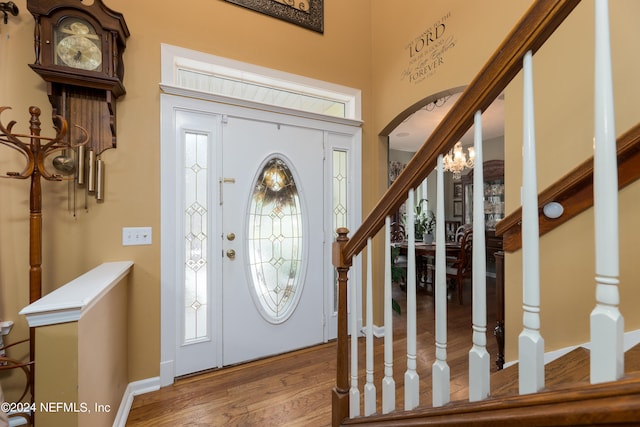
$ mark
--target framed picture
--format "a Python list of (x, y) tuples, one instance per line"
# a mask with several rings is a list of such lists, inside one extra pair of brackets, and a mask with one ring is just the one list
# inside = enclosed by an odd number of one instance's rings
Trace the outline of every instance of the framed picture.
[(457, 182), (459, 183), (453, 183), (453, 199), (456, 200), (461, 200), (462, 198), (462, 189), (463, 191), (462, 183)]
[(324, 27), (323, 22), (323, 4), (324, 0), (224, 0), (230, 3), (233, 3), (276, 18), (281, 19), (323, 34)]
[(453, 204), (453, 216), (459, 217), (462, 216), (462, 202), (461, 200), (459, 201), (454, 201)]

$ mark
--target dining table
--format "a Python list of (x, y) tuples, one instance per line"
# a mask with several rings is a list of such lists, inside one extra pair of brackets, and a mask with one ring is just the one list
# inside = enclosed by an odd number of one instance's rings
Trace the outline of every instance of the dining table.
[[(435, 256), (436, 246), (436, 242), (429, 243), (417, 242), (415, 244), (415, 251), (416, 255), (431, 256)], [(457, 256), (460, 250), (461, 246), (459, 242), (445, 242), (445, 250), (446, 256)], [(408, 250), (408, 241), (393, 244), (393, 246), (398, 247), (401, 255), (406, 255)]]
[[(433, 283), (433, 279), (435, 272), (435, 262), (436, 242), (428, 243), (420, 242), (416, 242), (415, 245), (417, 285), (424, 285), (428, 291)], [(461, 242), (445, 242), (445, 251), (446, 257), (457, 258), (461, 249)], [(400, 249), (400, 255), (406, 256), (408, 251), (409, 246), (407, 241), (396, 243), (391, 245)]]

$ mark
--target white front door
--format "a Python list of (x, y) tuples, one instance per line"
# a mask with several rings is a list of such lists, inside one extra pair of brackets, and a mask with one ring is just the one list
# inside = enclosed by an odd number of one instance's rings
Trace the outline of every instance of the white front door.
[[(337, 337), (337, 300), (335, 270), (331, 264), (331, 246), (337, 226), (356, 230), (361, 219), (361, 123), (360, 90), (167, 45), (162, 45), (161, 122), (161, 302), (160, 385), (173, 384), (174, 377), (310, 345)], [(273, 165), (275, 174), (264, 179), (292, 181), (297, 191), (276, 195), (274, 188), (262, 195), (253, 191)], [(350, 271), (350, 283), (360, 284), (360, 264), (357, 259)], [(271, 203), (271, 208), (260, 201), (261, 196)], [(361, 304), (360, 292), (355, 303)]]
[(163, 239), (175, 239), (175, 244), (165, 245), (165, 259), (174, 264), (175, 272), (162, 274), (174, 285), (176, 351), (175, 360), (175, 376), (247, 361), (320, 343), (328, 338), (325, 322), (329, 297), (333, 292), (331, 270), (325, 245), (325, 225), (324, 152), (325, 130), (297, 124), (295, 118), (286, 123), (275, 122), (276, 115), (237, 108), (190, 101), (190, 108), (173, 108), (175, 144), (174, 161), (176, 165), (174, 182), (162, 175), (175, 196), (168, 200), (162, 211), (173, 211), (165, 221), (175, 226), (164, 230)]
[(222, 126), (222, 173), (220, 179), (221, 192), (222, 242), (222, 365), (228, 365), (317, 344), (323, 341), (324, 281), (323, 166), (323, 131), (319, 130), (240, 117), (227, 116)]

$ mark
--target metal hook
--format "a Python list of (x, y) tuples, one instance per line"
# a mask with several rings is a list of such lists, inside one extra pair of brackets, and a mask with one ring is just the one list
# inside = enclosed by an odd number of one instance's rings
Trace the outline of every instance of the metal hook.
[(2, 11), (4, 15), (3, 22), (4, 20), (4, 24), (8, 24), (8, 13), (9, 13), (14, 16), (18, 16), (19, 10), (15, 3), (11, 1), (8, 2), (0, 2), (0, 11)]

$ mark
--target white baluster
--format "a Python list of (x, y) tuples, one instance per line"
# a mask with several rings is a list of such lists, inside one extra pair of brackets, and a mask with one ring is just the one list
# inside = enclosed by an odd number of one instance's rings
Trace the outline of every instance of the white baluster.
[(367, 257), (366, 308), (366, 320), (367, 324), (366, 329), (366, 383), (364, 389), (364, 415), (367, 416), (376, 412), (376, 388), (373, 381), (374, 379), (373, 329), (373, 309), (372, 294), (373, 290), (372, 281), (372, 240), (370, 237), (367, 242)]
[(421, 193), (419, 200), (423, 199), (427, 200), (427, 206), (425, 206), (425, 209), (429, 210), (428, 197), (428, 190), (427, 179), (425, 178), (420, 185)]
[(357, 292), (357, 287), (355, 281), (351, 280), (349, 283), (350, 289), (349, 308), (350, 306), (350, 324), (351, 346), (351, 382), (349, 394), (349, 415), (351, 419), (360, 415), (360, 392), (358, 386), (358, 333)]
[[(435, 306), (436, 352), (436, 360), (432, 367), (432, 384), (433, 390), (432, 403), (434, 407), (442, 406), (450, 401), (450, 369), (447, 363), (447, 297), (446, 274), (446, 259), (444, 221), (439, 219), (436, 223), (436, 242), (434, 290)], [(437, 162), (437, 189), (436, 196), (437, 206), (436, 218), (445, 218), (444, 207), (444, 185), (443, 156), (439, 154)]]
[(523, 64), (524, 81), (523, 132), (523, 174), (522, 203), (522, 249), (523, 271), (523, 330), (519, 336), (519, 389), (521, 394), (534, 393), (544, 388), (544, 341), (540, 333), (540, 295), (539, 250), (538, 203), (537, 186), (533, 88), (532, 51), (525, 53)]
[(472, 280), (473, 296), (472, 301), (473, 345), (469, 353), (469, 401), (475, 401), (483, 400), (489, 396), (490, 388), (490, 356), (486, 349), (486, 329), (487, 324), (486, 303), (486, 258), (484, 208), (484, 192), (482, 126), (482, 111), (476, 111), (474, 119), (474, 145), (476, 166), (473, 171), (473, 179), (475, 184), (473, 190), (473, 217)]
[(393, 377), (393, 328), (392, 291), (391, 258), (391, 234), (390, 217), (385, 217), (385, 266), (384, 289), (384, 327), (385, 331), (384, 336), (384, 371), (385, 375), (382, 381), (382, 414), (390, 413), (395, 410), (395, 381)]
[(406, 288), (407, 308), (407, 369), (405, 373), (405, 410), (411, 410), (418, 406), (419, 402), (419, 377), (416, 370), (417, 366), (416, 361), (416, 334), (417, 330), (416, 307), (416, 271), (415, 248), (415, 233), (414, 190), (410, 189), (408, 193), (407, 208), (407, 228), (408, 240), (407, 263), (407, 284)]
[(597, 383), (617, 380), (624, 374), (623, 334), (624, 330), (624, 320), (618, 308), (619, 302), (619, 249), (617, 160), (610, 45), (608, 4), (608, 0), (595, 0), (595, 33), (596, 37), (595, 54), (595, 124), (594, 147), (594, 201), (596, 277), (596, 306), (591, 314), (591, 367), (590, 377), (591, 383)]

